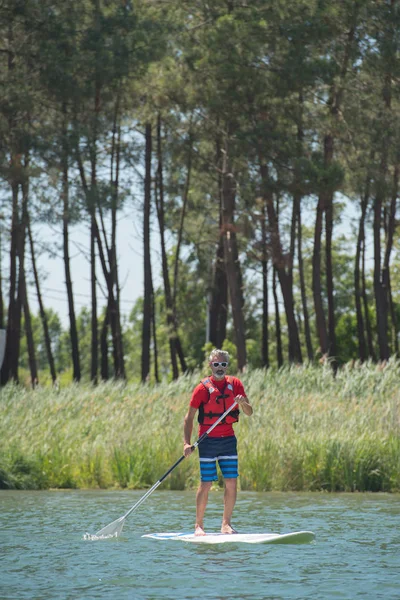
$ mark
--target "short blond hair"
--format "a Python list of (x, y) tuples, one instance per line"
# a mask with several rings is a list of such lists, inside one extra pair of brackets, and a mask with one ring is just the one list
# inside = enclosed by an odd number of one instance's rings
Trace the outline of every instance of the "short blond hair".
[(209, 356), (209, 361), (210, 363), (214, 361), (218, 356), (223, 356), (226, 362), (229, 363), (229, 353), (226, 351), (220, 349), (214, 348), (211, 352)]

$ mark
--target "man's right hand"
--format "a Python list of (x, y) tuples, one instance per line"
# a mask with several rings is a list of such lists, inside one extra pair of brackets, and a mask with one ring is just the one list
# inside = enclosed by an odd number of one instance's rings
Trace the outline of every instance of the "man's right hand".
[(193, 448), (192, 448), (191, 444), (185, 443), (184, 444), (184, 456), (187, 457), (193, 452)]

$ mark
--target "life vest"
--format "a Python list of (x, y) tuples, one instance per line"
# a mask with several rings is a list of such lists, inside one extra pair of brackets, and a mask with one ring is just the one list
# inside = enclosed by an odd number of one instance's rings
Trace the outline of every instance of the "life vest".
[[(211, 383), (210, 378), (206, 378), (200, 382), (206, 389), (208, 393), (208, 399), (206, 403), (202, 403), (199, 408), (198, 419), (199, 423), (204, 425), (211, 426), (233, 403), (235, 398), (233, 386), (233, 379), (230, 377), (226, 377), (226, 381), (224, 389), (221, 391)], [(239, 420), (239, 409), (237, 408), (229, 412), (228, 414), (220, 423), (232, 424)]]

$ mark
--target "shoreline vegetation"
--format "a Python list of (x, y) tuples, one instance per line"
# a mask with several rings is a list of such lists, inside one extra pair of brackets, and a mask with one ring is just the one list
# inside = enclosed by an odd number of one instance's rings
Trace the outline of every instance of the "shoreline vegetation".
[[(370, 363), (345, 365), (334, 375), (329, 365), (308, 365), (287, 367), (279, 370), (250, 370), (241, 377), (255, 414), (249, 419), (242, 415), (236, 429), (239, 442), (239, 485), (242, 490), (265, 491), (367, 491), (400, 492), (400, 360), (391, 360), (383, 366)], [(88, 384), (70, 385), (60, 390), (38, 387), (32, 391), (10, 383), (0, 391), (0, 489), (111, 488), (145, 489), (152, 486), (182, 453), (183, 422), (192, 390), (203, 375), (198, 372), (184, 376), (173, 382), (154, 385), (113, 381), (94, 386)], [(162, 484), (165, 489), (183, 490), (196, 487), (199, 479), (197, 456), (195, 454), (180, 464)]]

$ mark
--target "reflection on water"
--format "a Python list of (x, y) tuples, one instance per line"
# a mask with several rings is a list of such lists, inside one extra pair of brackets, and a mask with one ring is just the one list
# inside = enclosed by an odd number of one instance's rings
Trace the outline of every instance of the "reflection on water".
[[(400, 497), (395, 495), (349, 494), (338, 495), (318, 494), (278, 494), (239, 493), (234, 525), (241, 532), (285, 532), (311, 529), (316, 533), (316, 541), (310, 545), (291, 546), (247, 545), (239, 544), (211, 546), (168, 541), (164, 542), (140, 538), (145, 533), (169, 531), (189, 531), (193, 529), (195, 492), (158, 491), (128, 518), (121, 537), (92, 543), (83, 540), (84, 532), (93, 532), (122, 515), (139, 499), (143, 492), (0, 492), (0, 596), (2, 600), (29, 599), (115, 599), (121, 600), (184, 599), (237, 599), (365, 598), (399, 599), (400, 547)], [(206, 517), (207, 531), (218, 531), (221, 523), (223, 497), (220, 491), (211, 494)]]

